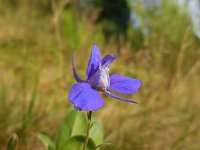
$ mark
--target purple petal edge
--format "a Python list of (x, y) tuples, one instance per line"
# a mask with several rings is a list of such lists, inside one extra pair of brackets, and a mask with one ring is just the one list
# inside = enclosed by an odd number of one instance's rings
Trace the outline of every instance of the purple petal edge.
[(101, 56), (100, 50), (99, 50), (98, 46), (94, 44), (92, 48), (92, 51), (90, 55), (90, 59), (89, 59), (87, 68), (86, 72), (87, 78), (88, 79), (97, 71), (102, 59)]
[(74, 76), (77, 82), (85, 82), (85, 81), (81, 79), (78, 75), (76, 71), (75, 62), (75, 57), (76, 53), (74, 53), (72, 57), (72, 67)]
[(101, 62), (101, 66), (105, 67), (109, 67), (110, 65), (118, 56), (119, 55), (115, 54), (112, 56), (113, 55), (108, 55), (104, 56)]

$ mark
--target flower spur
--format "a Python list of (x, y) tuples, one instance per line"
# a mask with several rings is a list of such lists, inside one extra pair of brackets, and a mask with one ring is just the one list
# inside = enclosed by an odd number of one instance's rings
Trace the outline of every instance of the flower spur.
[(102, 60), (101, 56), (100, 51), (98, 47), (95, 44), (92, 49), (92, 50), (88, 64), (87, 71), (86, 69), (87, 80), (82, 80), (78, 75), (76, 71), (74, 59), (74, 55), (73, 54), (72, 63), (73, 73), (75, 78), (77, 82), (71, 87), (68, 98), (70, 102), (74, 105), (75, 109), (80, 110), (94, 111), (99, 109), (104, 106), (104, 101), (100, 95), (99, 92), (101, 92), (113, 98), (124, 101), (134, 103), (138, 103), (134, 101), (124, 98), (122, 98), (116, 95), (111, 93), (110, 91), (114, 91), (121, 94), (132, 94), (137, 92), (142, 83), (140, 80), (136, 79), (130, 78), (116, 74), (109, 76), (109, 69), (111, 64), (117, 57), (117, 55), (105, 55)]

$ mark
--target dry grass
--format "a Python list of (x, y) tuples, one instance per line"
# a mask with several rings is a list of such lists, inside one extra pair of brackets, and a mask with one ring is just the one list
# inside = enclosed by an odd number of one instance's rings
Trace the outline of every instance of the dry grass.
[[(181, 42), (176, 45), (161, 33), (153, 32), (149, 37), (145, 38), (144, 45), (139, 51), (133, 51), (129, 43), (121, 48), (122, 53), (113, 65), (111, 69), (111, 73), (117, 73), (141, 79), (143, 81), (143, 85), (138, 93), (127, 97), (133, 99), (138, 100), (139, 105), (134, 105), (121, 102), (105, 97), (106, 104), (105, 107), (95, 113), (96, 117), (101, 120), (105, 128), (105, 135), (113, 144), (112, 149), (120, 150), (123, 149), (129, 150), (136, 149), (150, 149), (154, 150), (167, 149), (196, 150), (200, 148), (199, 140), (200, 134), (199, 130), (200, 124), (198, 117), (200, 114), (199, 92), (200, 78), (200, 53), (199, 42), (195, 38), (191, 36), (191, 29), (187, 24), (182, 27), (184, 31)], [(69, 37), (61, 36), (61, 47), (58, 45), (54, 30), (51, 23), (52, 19), (52, 14), (46, 15), (40, 12), (35, 11), (26, 6), (20, 6), (20, 9), (13, 10), (10, 8), (1, 8), (0, 33), (0, 115), (0, 149), (4, 149), (8, 138), (14, 132), (19, 135), (19, 140), (18, 149), (44, 149), (40, 142), (36, 137), (39, 132), (43, 132), (49, 135), (54, 139), (59, 125), (68, 111), (72, 106), (67, 99), (69, 88), (75, 81), (72, 74), (71, 67), (71, 61), (72, 51), (69, 45)], [(116, 46), (112, 44), (103, 45), (101, 40), (102, 36), (95, 27), (88, 23), (85, 28), (91, 27), (90, 31), (82, 29), (79, 32), (84, 32), (77, 47), (83, 47), (78, 50), (76, 61), (78, 73), (84, 78), (85, 76), (85, 70), (93, 42), (97, 39), (97, 43), (102, 50), (103, 54), (116, 52)], [(83, 36), (87, 33), (92, 36)], [(81, 41), (87, 41), (86, 44)]]

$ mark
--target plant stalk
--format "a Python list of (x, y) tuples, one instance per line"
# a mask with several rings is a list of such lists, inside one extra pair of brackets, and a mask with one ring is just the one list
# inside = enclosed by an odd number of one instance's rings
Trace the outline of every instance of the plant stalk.
[(83, 150), (86, 150), (87, 145), (89, 140), (89, 136), (91, 125), (91, 123), (92, 111), (88, 111), (90, 112), (87, 112), (88, 124), (87, 130), (87, 134), (85, 140), (84, 147), (83, 145)]

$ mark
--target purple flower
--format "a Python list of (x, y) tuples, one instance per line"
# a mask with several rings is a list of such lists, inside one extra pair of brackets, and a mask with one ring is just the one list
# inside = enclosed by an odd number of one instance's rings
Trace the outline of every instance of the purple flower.
[(109, 68), (111, 64), (117, 57), (117, 55), (106, 55), (102, 60), (99, 48), (95, 45), (94, 44), (88, 64), (87, 71), (86, 69), (87, 80), (82, 80), (78, 75), (75, 68), (74, 57), (74, 55), (72, 59), (73, 74), (77, 82), (71, 87), (68, 98), (70, 102), (74, 105), (75, 109), (79, 110), (83, 110), (92, 111), (97, 110), (104, 106), (104, 101), (100, 95), (99, 92), (101, 92), (107, 95), (116, 99), (124, 101), (134, 103), (138, 103), (134, 101), (119, 97), (118, 96), (111, 93), (110, 92), (110, 91), (114, 91), (119, 93), (122, 94), (131, 94), (137, 92), (142, 83), (140, 80), (136, 79), (130, 78), (116, 74), (109, 76)]

